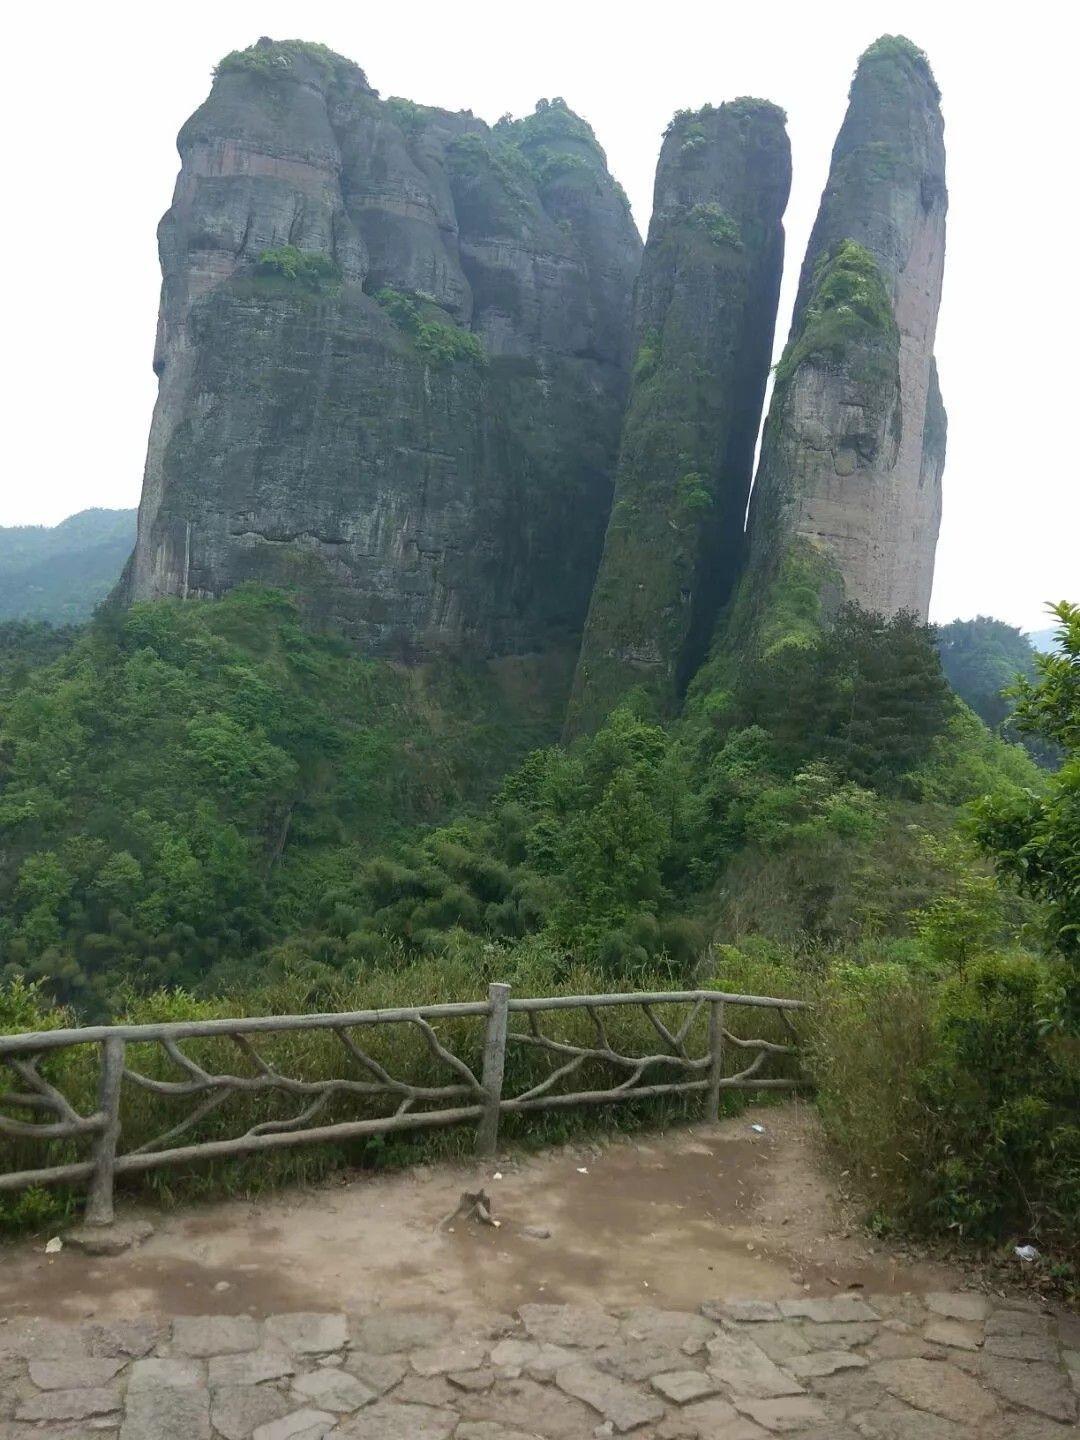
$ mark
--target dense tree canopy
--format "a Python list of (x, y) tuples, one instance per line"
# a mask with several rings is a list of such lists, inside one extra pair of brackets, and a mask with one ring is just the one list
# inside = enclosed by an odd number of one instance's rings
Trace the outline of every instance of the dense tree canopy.
[(938, 647), (945, 676), (955, 691), (991, 729), (1000, 731), (1013, 712), (1015, 701), (1009, 692), (1021, 676), (1030, 679), (1035, 675), (1035, 654), (1027, 637), (1018, 629), (992, 617), (978, 616), (971, 620), (957, 620), (938, 628)]
[(494, 686), (471, 682), (465, 670), (415, 679), (357, 657), (343, 641), (307, 628), (292, 601), (277, 592), (243, 587), (215, 605), (145, 604), (101, 615), (76, 639), (26, 628), (30, 664), (61, 654), (54, 664), (22, 671), (0, 652), (0, 973), (45, 977), (55, 993), (90, 1009), (100, 1008), (117, 982), (197, 984), (225, 960), (252, 967), (271, 938), (307, 921), (328, 874), (349, 874), (372, 848), (491, 783), (490, 766), (509, 763), (529, 742), (529, 727), (507, 721)]

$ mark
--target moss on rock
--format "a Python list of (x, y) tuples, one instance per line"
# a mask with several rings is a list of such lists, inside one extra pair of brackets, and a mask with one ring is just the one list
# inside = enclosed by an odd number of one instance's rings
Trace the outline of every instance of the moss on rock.
[(890, 298), (881, 271), (868, 249), (847, 238), (818, 259), (814, 269), (813, 288), (798, 331), (788, 343), (776, 368), (776, 387), (786, 386), (798, 369), (807, 359), (841, 362), (855, 346), (867, 341), (884, 343), (893, 359), (900, 340)]

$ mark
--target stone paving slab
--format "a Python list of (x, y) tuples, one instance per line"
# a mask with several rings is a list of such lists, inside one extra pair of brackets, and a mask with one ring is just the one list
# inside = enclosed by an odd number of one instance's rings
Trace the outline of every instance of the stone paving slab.
[(776, 1302), (733, 1296), (707, 1300), (697, 1313), (639, 1307), (617, 1313), (582, 1305), (524, 1305), (516, 1316), (381, 1310), (364, 1317), (305, 1312), (254, 1319), (250, 1315), (187, 1317), (78, 1325), (46, 1321), (0, 1321), (0, 1440), (600, 1440), (621, 1434), (648, 1440), (938, 1440), (1074, 1440), (1080, 1415), (1080, 1320), (1019, 1303), (959, 1292), (932, 1295), (794, 1297)]

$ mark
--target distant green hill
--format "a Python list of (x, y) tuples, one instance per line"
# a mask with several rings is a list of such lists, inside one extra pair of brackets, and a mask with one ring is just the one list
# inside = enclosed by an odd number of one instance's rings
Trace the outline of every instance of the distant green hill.
[(60, 623), (75, 623), (86, 619), (114, 585), (135, 543), (137, 511), (133, 510), (87, 509), (53, 527), (37, 526), (0, 527), (0, 619), (34, 619)]

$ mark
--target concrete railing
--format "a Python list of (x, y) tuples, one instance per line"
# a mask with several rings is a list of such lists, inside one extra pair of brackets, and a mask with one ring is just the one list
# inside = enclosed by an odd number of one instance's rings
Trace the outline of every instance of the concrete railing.
[[(759, 1074), (772, 1057), (796, 1054), (790, 1012), (805, 1008), (802, 1001), (703, 990), (511, 999), (509, 985), (492, 984), (486, 1001), (354, 1012), (107, 1026), (0, 1035), (0, 1191), (57, 1183), (87, 1182), (86, 1221), (97, 1226), (112, 1222), (115, 1176), (214, 1157), (233, 1156), (288, 1146), (475, 1122), (477, 1153), (494, 1153), (501, 1115), (702, 1091), (707, 1118), (716, 1120), (723, 1089), (793, 1089), (798, 1080)], [(290, 1077), (266, 1059), (255, 1046), (260, 1036), (327, 1031), (340, 1043), (343, 1075), (312, 1079)], [(441, 1081), (427, 1085), (396, 1077), (357, 1042), (357, 1031), (384, 1026), (403, 1026), (420, 1036)], [(232, 1098), (262, 1092), (296, 1102), (295, 1114), (259, 1122), (232, 1138), (173, 1143)], [(96, 1110), (83, 1115), (42, 1071), (50, 1056), (73, 1047), (97, 1047)], [(195, 1103), (183, 1118), (135, 1148), (124, 1150), (123, 1100), (134, 1092)], [(654, 1053), (623, 1055), (610, 1043), (603, 1013), (614, 1007), (639, 1007), (660, 1045)], [(72, 1144), (86, 1155), (69, 1163), (15, 1170), (4, 1156), (3, 1140)], [(780, 1017), (791, 1044), (736, 1036), (724, 1024), (728, 1007), (772, 1010)], [(472, 1017), (485, 1022), (480, 1075), (442, 1042), (435, 1026)], [(550, 1058), (552, 1069), (516, 1094), (505, 1094), (506, 1055), (510, 1045)], [(180, 1048), (183, 1041), (228, 1040), (242, 1060), (244, 1073), (218, 1073)], [(570, 1009), (587, 1015), (592, 1039), (556, 1039), (542, 1032), (540, 1016)], [(342, 1102), (388, 1109), (385, 1114), (312, 1124), (327, 1105)], [(170, 1078), (154, 1077), (135, 1067), (130, 1051), (134, 1047), (160, 1047)], [(614, 1083), (604, 1088), (575, 1089), (573, 1083), (582, 1071), (613, 1075)], [(702, 1054), (691, 1054), (688, 1037), (707, 1008), (707, 1032)], [(726, 1074), (732, 1052), (745, 1052), (748, 1063)], [(659, 1006), (682, 1012), (677, 1025), (660, 1017)], [(511, 1029), (512, 1016), (523, 1016), (525, 1028)]]

